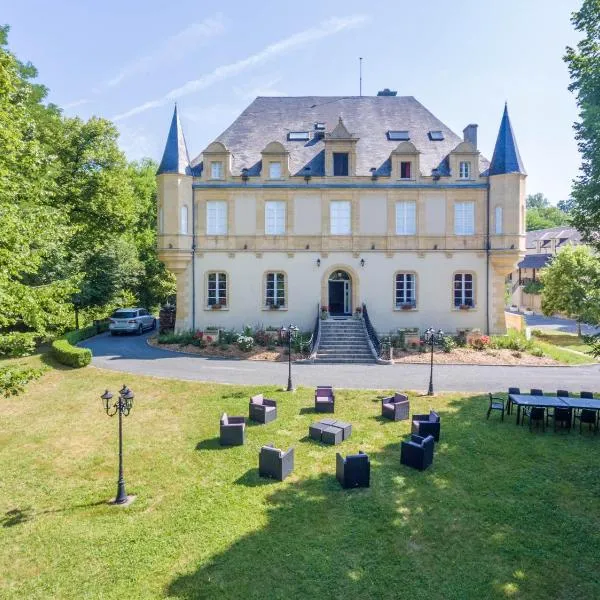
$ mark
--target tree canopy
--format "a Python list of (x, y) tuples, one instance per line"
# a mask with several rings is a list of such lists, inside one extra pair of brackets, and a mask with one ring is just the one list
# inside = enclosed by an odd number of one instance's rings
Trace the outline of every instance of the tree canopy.
[(152, 307), (166, 300), (174, 291), (173, 277), (157, 259), (155, 247), (156, 207), (155, 163), (149, 160), (129, 164), (118, 146), (118, 131), (108, 120), (93, 117), (87, 121), (65, 117), (57, 106), (45, 103), (48, 88), (35, 82), (37, 71), (30, 63), (22, 63), (8, 48), (8, 25), (0, 29), (0, 195), (0, 335), (10, 331), (33, 332), (42, 336), (61, 332), (73, 324), (73, 296), (79, 294), (86, 318), (102, 317), (117, 304), (126, 300)]
[(540, 271), (540, 278), (544, 286), (542, 292), (542, 311), (547, 315), (562, 313), (576, 320), (578, 324), (585, 323), (595, 324), (600, 323), (600, 261), (589, 247), (583, 245), (579, 246), (567, 246), (559, 252), (545, 268)]
[(526, 227), (527, 231), (537, 230), (569, 225), (571, 222), (569, 212), (570, 201), (560, 201), (557, 206), (552, 206), (547, 198), (541, 192), (527, 196), (526, 201), (527, 214), (526, 221)]
[(585, 241), (600, 249), (600, 63), (600, 0), (583, 0), (581, 9), (573, 14), (571, 19), (574, 29), (584, 36), (575, 48), (567, 47), (564, 59), (568, 66), (571, 82), (569, 89), (575, 93), (579, 110), (579, 120), (574, 126), (579, 149), (582, 156), (581, 173), (574, 183), (572, 194), (573, 198), (572, 212), (574, 225), (582, 234)]

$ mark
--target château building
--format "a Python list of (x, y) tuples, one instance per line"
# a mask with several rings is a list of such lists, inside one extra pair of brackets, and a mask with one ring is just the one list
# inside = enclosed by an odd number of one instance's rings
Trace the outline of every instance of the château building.
[(177, 278), (177, 330), (200, 329), (211, 326), (241, 329), (245, 324), (275, 326), (292, 322), (304, 330), (311, 330), (320, 307), (327, 308), (331, 316), (351, 315), (365, 305), (374, 328), (382, 334), (402, 328), (441, 328), (447, 331), (474, 327), (490, 333), (504, 332), (505, 281), (525, 251), (525, 172), (505, 106), (491, 163), (479, 151), (476, 124), (466, 125), (461, 139), (413, 97), (400, 97), (386, 89), (374, 97), (259, 97), (195, 159), (190, 161), (176, 106), (158, 174), (158, 247), (160, 257)]

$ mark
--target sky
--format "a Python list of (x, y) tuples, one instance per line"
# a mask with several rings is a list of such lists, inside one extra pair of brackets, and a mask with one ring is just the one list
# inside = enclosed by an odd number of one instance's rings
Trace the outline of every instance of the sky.
[(359, 57), (363, 58), (363, 95), (373, 95), (387, 87), (417, 99), (460, 136), (467, 123), (479, 124), (479, 150), (491, 159), (505, 101), (528, 176), (527, 193), (544, 193), (553, 203), (569, 197), (572, 180), (578, 175), (580, 160), (572, 128), (578, 114), (574, 96), (568, 90), (568, 70), (562, 59), (566, 45), (575, 45), (579, 39), (570, 22), (570, 14), (579, 7), (579, 0), (505, 0), (498, 2), (471, 0), (407, 2), (403, 0), (304, 0), (300, 3), (231, 1), (212, 4), (201, 0), (156, 1), (23, 0), (3, 3), (0, 22), (10, 24), (9, 47), (21, 60), (30, 61), (39, 69), (39, 81), (50, 89), (49, 100), (61, 106), (66, 116), (100, 116), (113, 120), (120, 131), (120, 145), (130, 160), (148, 156), (160, 162), (175, 102), (177, 102), (191, 158), (197, 155), (234, 120), (256, 96), (359, 95)]

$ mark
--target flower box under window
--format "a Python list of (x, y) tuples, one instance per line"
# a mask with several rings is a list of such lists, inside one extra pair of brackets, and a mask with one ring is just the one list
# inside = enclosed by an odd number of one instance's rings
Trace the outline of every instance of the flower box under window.
[(219, 303), (217, 304), (212, 304), (211, 307), (212, 310), (219, 310), (225, 305), (223, 305)]
[(399, 308), (402, 310), (412, 310), (416, 308), (417, 307), (413, 304), (405, 304), (407, 303), (398, 305), (398, 309)]
[(269, 309), (272, 310), (278, 310), (280, 307), (280, 305), (275, 303), (271, 304), (269, 304)]
[(457, 307), (461, 310), (469, 310), (473, 308), (471, 305), (467, 304), (462, 304)]

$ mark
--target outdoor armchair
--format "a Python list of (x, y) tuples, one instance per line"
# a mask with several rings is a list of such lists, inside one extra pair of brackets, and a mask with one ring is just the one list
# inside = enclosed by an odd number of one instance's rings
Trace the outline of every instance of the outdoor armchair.
[(391, 397), (382, 398), (381, 416), (395, 421), (405, 420), (409, 418), (409, 409), (410, 409), (408, 396), (400, 393), (395, 393), (395, 395)]
[(320, 413), (334, 413), (335, 395), (332, 386), (317, 386), (314, 398), (314, 402), (315, 412)]
[(512, 402), (510, 398), (510, 394), (521, 395), (520, 388), (516, 387), (509, 387), (508, 390), (507, 410), (507, 414), (511, 415), (512, 406)]
[(501, 411), (501, 420), (504, 421), (504, 415), (505, 409), (504, 402), (503, 398), (495, 397), (489, 392), (489, 405), (487, 413), (487, 418), (488, 420), (492, 410), (496, 410)]
[(412, 424), (411, 433), (415, 434), (422, 437), (432, 435), (436, 442), (439, 441), (441, 424), (440, 417), (437, 412), (432, 411), (427, 415), (412, 415)]
[(277, 416), (277, 404), (275, 400), (264, 398), (262, 394), (260, 394), (255, 396), (251, 397), (249, 404), (249, 418), (254, 421), (260, 423), (265, 424), (275, 420)]
[(224, 446), (228, 446), (243, 445), (245, 442), (245, 417), (241, 416), (235, 417), (231, 417), (224, 413), (220, 420), (220, 444)]
[(293, 471), (294, 465), (294, 447), (290, 448), (287, 452), (274, 448), (272, 444), (261, 446), (259, 457), (259, 475), (262, 477), (268, 477), (282, 481)]
[(336, 477), (343, 488), (370, 487), (370, 462), (367, 454), (360, 451), (357, 455), (349, 455), (344, 459), (340, 453), (336, 453)]
[(434, 437), (431, 435), (424, 437), (412, 434), (410, 440), (401, 442), (401, 455), (400, 460), (401, 464), (420, 470), (424, 470), (430, 466), (433, 462), (434, 444)]

